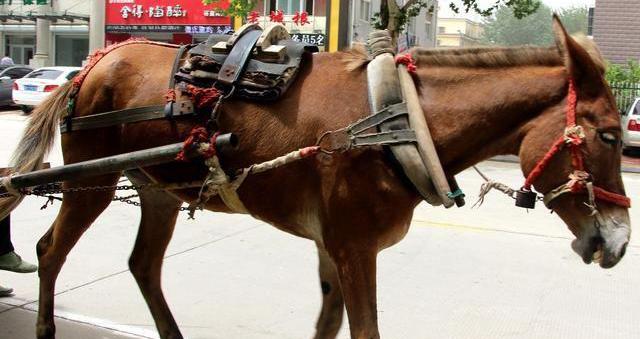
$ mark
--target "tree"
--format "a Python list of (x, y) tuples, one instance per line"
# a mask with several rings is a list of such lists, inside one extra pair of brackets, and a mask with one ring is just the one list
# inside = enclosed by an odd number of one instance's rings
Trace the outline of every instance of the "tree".
[[(548, 45), (552, 44), (554, 40), (551, 19), (552, 10), (547, 6), (541, 5), (533, 14), (519, 20), (511, 9), (505, 6), (498, 8), (495, 14), (485, 20), (484, 34), (482, 39), (484, 43), (508, 46), (529, 44), (532, 45)], [(581, 33), (586, 33), (588, 21), (588, 8), (580, 7), (573, 8), (565, 9), (558, 13), (565, 27), (570, 34)]]

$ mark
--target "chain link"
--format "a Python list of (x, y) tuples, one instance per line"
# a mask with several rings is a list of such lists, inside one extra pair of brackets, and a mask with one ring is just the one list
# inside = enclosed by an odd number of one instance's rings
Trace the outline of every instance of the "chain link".
[[(63, 200), (60, 198), (53, 195), (55, 194), (90, 192), (126, 191), (133, 190), (139, 191), (142, 190), (161, 189), (158, 185), (153, 183), (137, 185), (116, 185), (94, 186), (90, 186), (66, 188), (62, 188), (61, 183), (57, 182), (39, 186), (32, 189), (21, 189), (20, 192), (24, 195), (30, 195), (47, 198), (47, 202), (43, 205), (41, 209), (45, 208), (56, 200)], [(141, 206), (140, 202), (132, 199), (140, 196), (137, 194), (121, 197), (115, 196), (112, 200), (135, 206)], [(9, 193), (0, 194), (0, 198), (4, 198), (13, 196)], [(179, 211), (189, 211), (189, 207), (180, 207)]]

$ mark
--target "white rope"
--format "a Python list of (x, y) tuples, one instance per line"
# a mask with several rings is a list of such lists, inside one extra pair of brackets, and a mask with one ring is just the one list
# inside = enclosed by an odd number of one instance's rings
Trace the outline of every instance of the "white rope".
[(2, 180), (1, 185), (6, 188), (7, 193), (8, 193), (16, 197), (18, 197), (22, 196), (22, 193), (13, 186), (11, 182), (12, 177), (18, 174), (19, 173), (11, 173), (11, 174), (2, 178)]
[(497, 182), (491, 180), (486, 176), (475, 166), (473, 167), (476, 171), (485, 181), (482, 185), (480, 190), (478, 199), (472, 208), (483, 206), (482, 205), (487, 194), (493, 189), (495, 189), (513, 198), (516, 194), (516, 190), (512, 189), (506, 185), (501, 183)]
[[(233, 211), (239, 213), (249, 213), (236, 192), (249, 175), (263, 172), (277, 168), (302, 159), (318, 151), (319, 147), (308, 147), (297, 150), (280, 157), (242, 169), (237, 176), (232, 182), (220, 165), (219, 158), (215, 155), (205, 160), (205, 163), (209, 169), (209, 173), (202, 185), (197, 200), (189, 206), (189, 217), (193, 218), (196, 210), (201, 209), (214, 196), (219, 195), (227, 207)], [(202, 143), (198, 145), (198, 152), (202, 154), (208, 151), (210, 144), (206, 143)]]

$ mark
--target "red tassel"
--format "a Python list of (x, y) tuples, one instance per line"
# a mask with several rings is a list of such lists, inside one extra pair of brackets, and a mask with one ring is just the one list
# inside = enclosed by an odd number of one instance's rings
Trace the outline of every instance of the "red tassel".
[(214, 88), (202, 88), (191, 85), (187, 85), (186, 90), (187, 92), (192, 98), (197, 107), (200, 108), (212, 107), (220, 96), (221, 92)]
[(185, 139), (182, 150), (176, 155), (176, 160), (181, 161), (187, 161), (186, 152), (191, 149), (193, 145), (198, 143), (205, 142), (209, 140), (208, 133), (205, 127), (197, 126), (190, 131), (189, 136)]
[(417, 67), (414, 60), (410, 54), (405, 54), (403, 55), (399, 55), (395, 57), (396, 64), (401, 64), (406, 66), (409, 73), (414, 74), (417, 72)]

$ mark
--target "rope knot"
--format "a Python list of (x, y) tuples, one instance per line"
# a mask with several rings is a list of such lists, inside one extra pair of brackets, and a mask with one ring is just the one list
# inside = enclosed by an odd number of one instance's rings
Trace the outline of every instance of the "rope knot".
[(590, 180), (590, 176), (587, 172), (583, 171), (576, 170), (569, 175), (569, 180), (566, 185), (572, 192), (576, 192), (581, 190)]
[(406, 66), (409, 73), (414, 74), (416, 74), (417, 68), (415, 61), (412, 57), (411, 54), (402, 54), (404, 55), (399, 55), (395, 57), (396, 64), (401, 64)]
[(176, 157), (176, 160), (181, 161), (187, 161), (186, 153), (194, 144), (199, 144), (205, 142), (209, 140), (209, 134), (206, 128), (199, 126), (195, 126), (190, 132), (187, 138), (185, 139), (182, 150), (180, 151)]
[(584, 131), (583, 127), (579, 125), (574, 125), (576, 126), (568, 127), (566, 128), (564, 134), (565, 141), (567, 144), (571, 144), (577, 146), (581, 145), (586, 137)]

